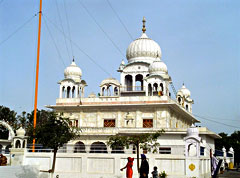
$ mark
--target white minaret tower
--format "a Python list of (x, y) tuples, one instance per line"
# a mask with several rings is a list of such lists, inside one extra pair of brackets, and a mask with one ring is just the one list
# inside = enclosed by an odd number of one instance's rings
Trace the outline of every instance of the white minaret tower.
[(67, 67), (64, 71), (64, 73), (65, 79), (61, 80), (59, 83), (60, 85), (59, 98), (75, 98), (84, 97), (84, 87), (88, 85), (86, 83), (85, 81), (81, 79), (82, 74), (82, 70), (78, 67), (73, 58), (73, 60), (70, 66)]

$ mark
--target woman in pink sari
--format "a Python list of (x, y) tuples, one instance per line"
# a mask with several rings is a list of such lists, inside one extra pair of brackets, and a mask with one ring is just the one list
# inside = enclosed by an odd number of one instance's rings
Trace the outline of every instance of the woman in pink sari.
[(119, 170), (124, 171), (122, 170), (126, 168), (126, 178), (132, 178), (133, 172), (132, 168), (133, 164), (134, 158), (128, 157), (128, 162), (126, 166)]

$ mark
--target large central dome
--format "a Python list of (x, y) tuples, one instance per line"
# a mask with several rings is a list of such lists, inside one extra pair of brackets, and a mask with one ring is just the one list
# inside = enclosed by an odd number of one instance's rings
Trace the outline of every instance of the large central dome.
[(151, 63), (157, 59), (155, 58), (161, 58), (161, 49), (159, 45), (153, 40), (149, 38), (148, 37), (145, 32), (146, 31), (145, 24), (145, 19), (143, 19), (143, 30), (142, 28), (143, 33), (142, 33), (141, 37), (135, 40), (129, 45), (127, 49), (126, 56), (128, 60), (128, 63), (141, 61)]

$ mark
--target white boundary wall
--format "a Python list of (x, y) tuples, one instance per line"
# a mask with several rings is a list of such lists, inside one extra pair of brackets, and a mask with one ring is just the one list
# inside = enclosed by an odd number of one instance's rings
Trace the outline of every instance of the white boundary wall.
[[(125, 170), (122, 172), (119, 170), (126, 165), (127, 161), (127, 157), (135, 157), (133, 169), (134, 173), (133, 177), (138, 178), (136, 154), (115, 154), (93, 153), (89, 154), (83, 153), (57, 153), (57, 157), (54, 178), (58, 175), (61, 178), (125, 178)], [(158, 172), (164, 171), (168, 174), (168, 178), (189, 178), (194, 176), (204, 178), (210, 178), (210, 160), (206, 157), (187, 159), (182, 155), (167, 155), (151, 154), (147, 154), (147, 158), (149, 163), (150, 171), (149, 177), (151, 177), (151, 173), (154, 166), (158, 166)], [(50, 170), (52, 163), (53, 153), (33, 153), (25, 152), (23, 161), (23, 165), (34, 165), (39, 167), (39, 170)], [(193, 172), (189, 169), (189, 165), (193, 163), (196, 167)]]

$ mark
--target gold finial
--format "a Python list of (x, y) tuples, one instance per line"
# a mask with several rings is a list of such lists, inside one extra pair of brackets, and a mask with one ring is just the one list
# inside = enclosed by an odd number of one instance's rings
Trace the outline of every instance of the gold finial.
[(142, 31), (144, 34), (146, 30), (145, 26), (145, 23), (146, 21), (144, 16), (142, 22), (143, 22), (143, 26)]

